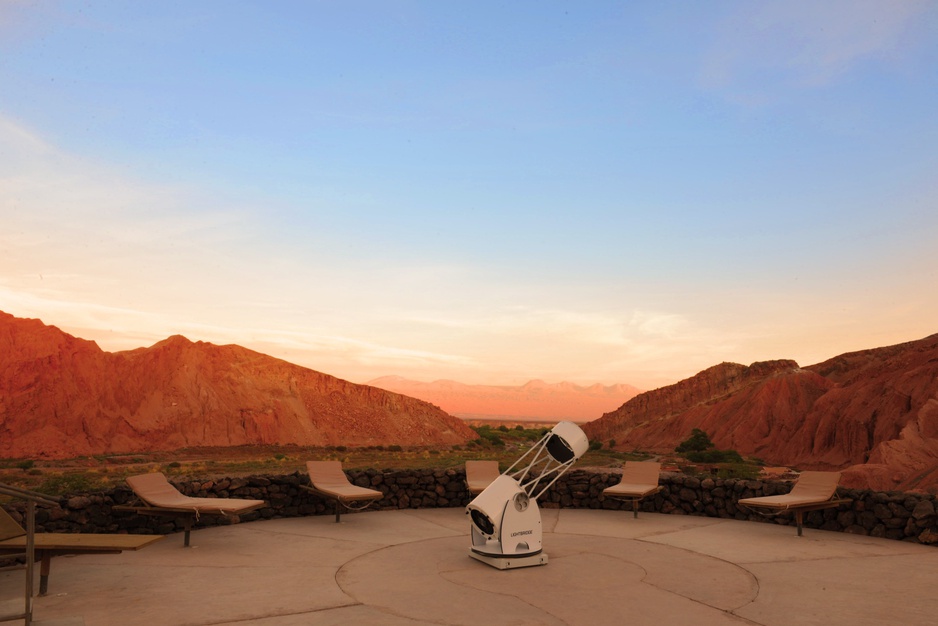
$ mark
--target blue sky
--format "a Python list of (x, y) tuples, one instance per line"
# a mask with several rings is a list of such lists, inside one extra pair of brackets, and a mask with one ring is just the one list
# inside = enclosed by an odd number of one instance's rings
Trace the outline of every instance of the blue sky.
[(848, 351), (918, 339), (938, 330), (938, 3), (924, 1), (734, 2), (29, 2), (0, 2), (0, 311), (37, 318), (114, 351), (149, 345), (174, 333), (214, 343), (236, 343), (356, 382), (391, 373), (420, 380), (453, 379), (468, 383), (519, 384), (533, 378), (654, 387), (674, 382), (716, 363), (791, 358), (805, 366)]

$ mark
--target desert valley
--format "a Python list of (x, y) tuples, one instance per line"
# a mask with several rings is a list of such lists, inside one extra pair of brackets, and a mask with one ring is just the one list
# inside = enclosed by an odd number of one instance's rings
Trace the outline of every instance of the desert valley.
[(590, 439), (619, 450), (667, 454), (696, 427), (706, 432), (720, 449), (732, 449), (767, 464), (809, 469), (843, 469), (845, 486), (883, 490), (938, 491), (938, 335), (898, 345), (840, 355), (818, 364), (802, 366), (788, 359), (743, 365), (723, 362), (675, 384), (645, 392), (626, 385), (582, 387), (533, 381), (521, 387), (481, 387), (446, 381), (423, 384), (391, 376), (356, 384), (234, 345), (221, 346), (174, 336), (146, 348), (112, 353), (37, 320), (0, 313), (0, 459), (60, 459), (86, 455), (250, 445), (459, 446), (479, 437), (461, 418), (481, 417), (523, 420), (571, 419), (581, 422)]
[(617, 408), (625, 402), (643, 391), (628, 384), (581, 386), (566, 382), (550, 384), (540, 380), (532, 380), (520, 386), (469, 385), (449, 380), (437, 380), (430, 383), (410, 380), (396, 376), (386, 376), (369, 381), (368, 385), (431, 402), (453, 415), (468, 421), (527, 423), (551, 423), (565, 419), (577, 422), (586, 422)]

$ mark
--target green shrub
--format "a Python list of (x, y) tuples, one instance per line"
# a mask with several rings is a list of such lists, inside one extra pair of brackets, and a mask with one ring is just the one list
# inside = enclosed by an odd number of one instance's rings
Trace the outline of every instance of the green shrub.
[(601, 449), (603, 445), (602, 442), (598, 441), (592, 441), (589, 445), (589, 449), (593, 451), (597, 451)]
[(25, 471), (33, 468), (35, 464), (34, 460), (28, 459), (30, 460), (24, 460), (16, 463), (16, 467)]
[(402, 446), (396, 444), (392, 444), (392, 445), (387, 446), (387, 450), (393, 452), (401, 452), (402, 450)]
[(731, 463), (717, 469), (717, 477), (724, 479), (735, 478), (733, 479), (755, 480), (760, 477), (760, 468), (744, 463)]
[(714, 446), (707, 433), (698, 428), (694, 428), (689, 438), (679, 444), (674, 450), (680, 453), (697, 452), (701, 452), (714, 447)]
[(542, 429), (524, 429), (524, 438), (529, 441), (537, 441), (542, 438), (546, 431)]
[(740, 454), (734, 450), (705, 450), (701, 451), (689, 452), (685, 454), (686, 458), (690, 461), (696, 463), (735, 463), (742, 464), (744, 461)]
[(613, 439), (610, 439), (607, 444), (607, 448), (612, 449), (615, 447), (616, 443), (617, 442)]
[(86, 493), (101, 490), (104, 486), (100, 480), (87, 474), (76, 474), (64, 474), (52, 476), (46, 479), (37, 489), (39, 492), (51, 495), (62, 495), (68, 493)]

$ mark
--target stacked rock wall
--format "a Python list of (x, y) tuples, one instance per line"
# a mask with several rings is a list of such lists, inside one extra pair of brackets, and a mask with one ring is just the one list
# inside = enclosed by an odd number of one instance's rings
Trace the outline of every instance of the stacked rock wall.
[[(806, 513), (804, 527), (931, 544), (938, 543), (938, 524), (935, 496), (895, 492), (886, 493), (856, 490), (840, 490), (839, 494), (850, 502), (835, 508)], [(768, 522), (790, 525), (795, 523), (790, 514), (767, 517), (736, 505), (741, 498), (788, 493), (791, 483), (733, 479), (699, 478), (676, 474), (661, 474), (662, 491), (642, 502), (641, 511), (667, 514), (704, 516)], [(189, 496), (264, 499), (269, 506), (239, 517), (203, 516), (197, 525), (205, 526), (275, 518), (334, 514), (333, 503), (299, 488), (309, 480), (305, 474), (295, 473), (290, 475), (174, 481), (178, 489)], [(60, 507), (37, 509), (37, 529), (43, 532), (73, 532), (167, 534), (183, 529), (181, 521), (112, 510), (112, 506), (134, 504), (134, 495), (128, 488), (119, 487), (108, 491), (65, 496)], [(378, 470), (371, 469), (346, 472), (355, 485), (381, 490), (385, 495), (372, 509), (403, 509), (463, 507), (472, 499), (465, 486), (465, 475), (463, 469)], [(619, 473), (575, 469), (562, 477), (539, 500), (541, 508), (582, 508), (616, 510), (631, 510), (631, 504), (601, 496), (603, 490), (619, 481)], [(16, 502), (7, 506), (18, 519), (22, 517), (22, 503)]]
[[(938, 543), (938, 521), (935, 496), (915, 493), (838, 489), (838, 498), (850, 501), (835, 508), (804, 513), (804, 527), (931, 544)], [(740, 499), (789, 493), (792, 483), (786, 482), (734, 479), (700, 478), (678, 474), (662, 474), (659, 483), (663, 488), (659, 493), (643, 501), (639, 510), (656, 513), (715, 517), (795, 525), (792, 513), (768, 516), (736, 504)], [(577, 508), (632, 509), (630, 504), (600, 496), (603, 489), (618, 482), (619, 474), (576, 471), (571, 473), (549, 493), (542, 507), (552, 506)]]

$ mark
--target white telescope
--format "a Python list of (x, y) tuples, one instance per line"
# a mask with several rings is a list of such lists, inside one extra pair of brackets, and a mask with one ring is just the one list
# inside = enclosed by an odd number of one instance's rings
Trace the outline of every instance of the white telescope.
[[(466, 511), (471, 520), (471, 544), (469, 556), (499, 569), (507, 569), (547, 564), (549, 558), (542, 551), (542, 532), (540, 512), (536, 500), (587, 451), (589, 443), (583, 431), (574, 422), (562, 421), (557, 424), (529, 450), (467, 505)], [(527, 465), (521, 465), (527, 459)]]

